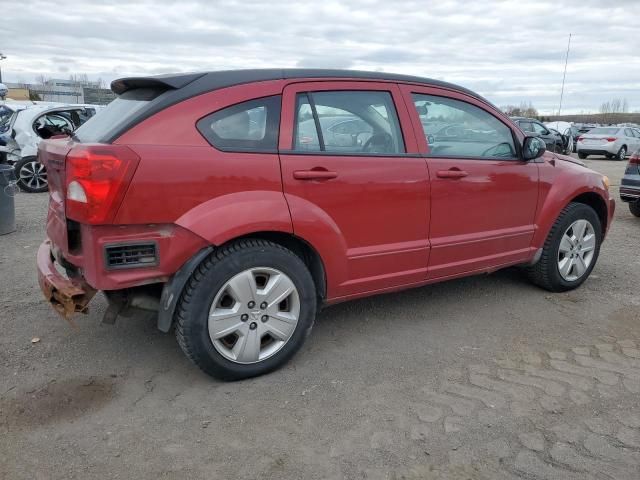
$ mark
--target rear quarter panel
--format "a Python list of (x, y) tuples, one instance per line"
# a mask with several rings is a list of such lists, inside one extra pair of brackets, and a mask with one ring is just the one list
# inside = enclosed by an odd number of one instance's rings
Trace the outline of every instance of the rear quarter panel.
[(288, 208), (282, 192), (280, 165), (277, 153), (234, 153), (220, 151), (209, 144), (196, 129), (196, 121), (215, 111), (250, 99), (281, 94), (285, 81), (268, 81), (226, 88), (194, 97), (166, 109), (145, 120), (118, 138), (115, 143), (128, 145), (141, 157), (140, 163), (116, 216), (115, 223), (122, 224), (157, 223), (175, 223), (194, 232), (212, 244), (219, 244), (237, 236), (262, 230), (292, 232), (292, 226)]

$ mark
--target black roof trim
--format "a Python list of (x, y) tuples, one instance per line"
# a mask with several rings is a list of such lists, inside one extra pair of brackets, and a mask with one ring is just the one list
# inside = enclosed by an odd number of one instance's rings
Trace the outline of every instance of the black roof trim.
[(133, 77), (114, 80), (111, 85), (112, 90), (119, 95), (135, 88), (159, 88), (163, 91), (145, 107), (119, 124), (101, 140), (106, 143), (110, 143), (137, 124), (168, 107), (190, 98), (215, 90), (242, 84), (264, 81), (290, 79), (319, 79), (326, 78), (374, 80), (420, 84), (445, 88), (467, 94), (497, 109), (491, 102), (472, 91), (454, 84), (438, 80), (414, 76), (381, 72), (329, 69), (293, 69), (258, 69), (232, 70), (144, 77)]
[(111, 89), (115, 94), (120, 95), (131, 89), (140, 88), (158, 88), (163, 90), (174, 89), (179, 89), (187, 85), (197, 79), (207, 74), (205, 73), (189, 73), (187, 74), (171, 74), (148, 77), (130, 77), (114, 80), (111, 84)]

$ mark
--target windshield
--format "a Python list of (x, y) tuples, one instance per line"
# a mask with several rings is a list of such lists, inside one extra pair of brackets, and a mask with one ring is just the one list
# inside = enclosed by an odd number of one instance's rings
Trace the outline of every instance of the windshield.
[(612, 135), (616, 134), (618, 132), (619, 128), (596, 128), (589, 130), (588, 134)]
[(0, 105), (0, 133), (6, 133), (9, 129), (14, 111), (11, 109), (3, 105)]

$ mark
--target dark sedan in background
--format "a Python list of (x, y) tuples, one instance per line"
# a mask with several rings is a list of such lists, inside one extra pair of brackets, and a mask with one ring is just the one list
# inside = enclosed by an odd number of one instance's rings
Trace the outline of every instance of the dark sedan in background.
[(545, 142), (547, 150), (558, 153), (562, 153), (566, 150), (565, 143), (561, 134), (557, 132), (552, 131), (540, 122), (538, 120), (524, 117), (510, 117), (526, 134), (533, 135), (540, 137)]

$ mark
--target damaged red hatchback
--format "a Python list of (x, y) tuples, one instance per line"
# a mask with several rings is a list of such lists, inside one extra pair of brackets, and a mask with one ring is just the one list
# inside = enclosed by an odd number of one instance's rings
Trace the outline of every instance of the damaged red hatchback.
[(85, 310), (95, 291), (103, 290), (109, 301), (106, 323), (137, 309), (158, 311), (158, 329), (167, 332), (174, 326), (178, 341), (187, 356), (208, 374), (227, 379), (245, 378), (271, 371), (290, 359), (308, 336), (319, 308), (336, 302), (494, 270), (513, 265), (523, 265), (534, 283), (554, 292), (578, 287), (592, 271), (615, 209), (606, 178), (573, 159), (548, 152), (539, 138), (528, 137), (491, 103), (469, 90), (441, 81), (383, 73), (325, 70), (248, 70), (119, 79), (111, 84), (118, 98), (68, 138), (42, 141), (38, 155), (49, 171), (50, 197), (46, 240), (37, 253), (41, 289), (54, 308), (67, 317)]

